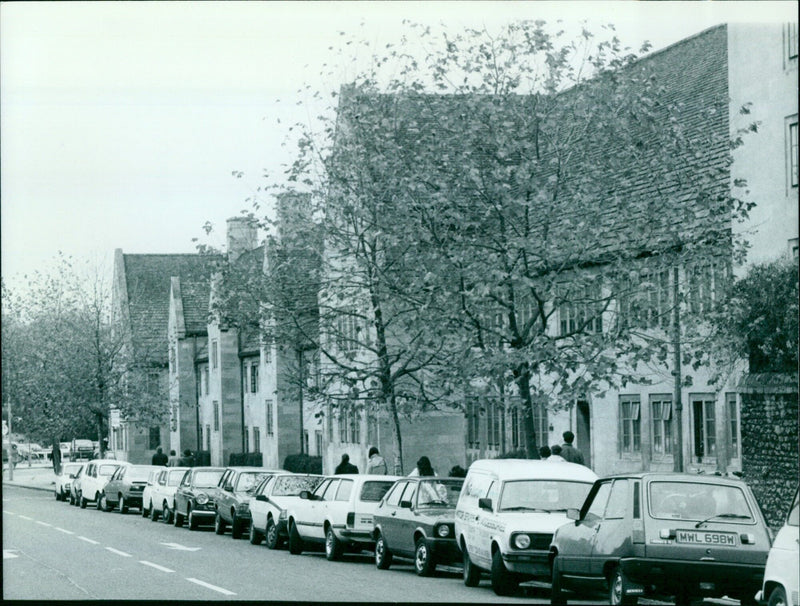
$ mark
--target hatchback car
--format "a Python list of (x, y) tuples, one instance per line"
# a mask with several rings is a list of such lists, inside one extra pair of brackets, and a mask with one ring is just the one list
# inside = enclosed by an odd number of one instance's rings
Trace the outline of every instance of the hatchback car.
[(100, 509), (101, 503), (100, 498), (106, 485), (110, 478), (119, 467), (125, 463), (113, 460), (102, 459), (88, 461), (85, 466), (81, 477), (79, 491), (78, 501), (81, 508), (85, 508), (90, 500), (94, 502), (97, 508)]
[(251, 544), (260, 544), (263, 538), (270, 549), (276, 549), (283, 545), (288, 538), (287, 528), (288, 508), (293, 501), (299, 498), (299, 494), (303, 491), (313, 491), (322, 481), (324, 477), (320, 475), (304, 474), (295, 474), (287, 472), (280, 472), (267, 477), (254, 489), (254, 498), (250, 504), (251, 522), (249, 536)]
[(375, 562), (378, 569), (388, 569), (394, 556), (413, 559), (416, 573), (421, 576), (428, 576), (434, 573), (438, 563), (448, 564), (460, 561), (461, 555), (455, 540), (454, 525), (455, 509), (464, 480), (460, 478), (409, 477), (396, 482), (377, 507), (374, 518)]
[(569, 510), (568, 517), (573, 521), (556, 530), (551, 546), (553, 603), (565, 603), (564, 589), (583, 590), (591, 589), (607, 591), (611, 604), (635, 604), (640, 596), (675, 595), (677, 604), (686, 604), (699, 597), (733, 597), (745, 604), (753, 604), (756, 592), (760, 589), (770, 542), (769, 532), (760, 509), (749, 487), (743, 481), (714, 476), (667, 473), (642, 473), (610, 477), (597, 481), (580, 509)]
[(150, 517), (151, 521), (156, 521), (160, 516), (165, 523), (169, 524), (173, 523), (175, 506), (174, 505), (174, 496), (178, 486), (186, 473), (191, 468), (187, 467), (171, 467), (169, 468), (163, 468), (159, 471), (151, 491), (151, 504)]
[(249, 530), (251, 516), (249, 506), (253, 494), (252, 490), (268, 475), (277, 471), (264, 468), (244, 467), (228, 467), (220, 480), (214, 495), (215, 511), (215, 534), (223, 534), (230, 524), (232, 538), (240, 539), (244, 531)]
[(597, 477), (589, 468), (574, 463), (519, 459), (476, 460), (469, 468), (458, 502), (455, 515), (455, 532), (457, 542), (462, 554), (464, 583), (468, 586), (478, 586), (483, 571), (490, 571), (492, 588), (499, 595), (510, 595), (516, 591), (521, 581), (550, 577), (549, 548), (553, 534), (557, 528), (567, 522), (566, 511), (570, 508), (580, 507)]
[(184, 475), (176, 490), (174, 500), (174, 526), (179, 527), (183, 526), (184, 519), (187, 519), (189, 530), (197, 530), (199, 523), (213, 523), (216, 514), (214, 499), (214, 492), (225, 470), (221, 467), (195, 467), (190, 469)]
[(65, 501), (69, 500), (70, 489), (70, 485), (83, 465), (83, 463), (66, 463), (62, 465), (60, 474), (56, 475), (55, 488), (55, 496), (56, 500)]
[(163, 466), (153, 466), (148, 475), (147, 482), (142, 493), (142, 504), (141, 511), (142, 517), (149, 517), (152, 509), (152, 491), (159, 475), (164, 468)]
[(81, 464), (81, 468), (76, 472), (71, 480), (69, 487), (68, 499), (70, 505), (77, 506), (79, 505), (79, 500), (80, 486), (84, 470), (85, 470), (86, 466), (85, 464)]
[(374, 548), (373, 528), (375, 511), (381, 499), (399, 477), (380, 475), (337, 475), (326, 477), (313, 492), (301, 491), (299, 499), (291, 503), (288, 516), (289, 551), (293, 554), (300, 554), (305, 548), (305, 543), (324, 544), (326, 557), (330, 560), (337, 560), (344, 550), (357, 551)]
[(796, 492), (784, 525), (776, 536), (769, 553), (764, 574), (763, 589), (756, 597), (757, 600), (765, 602), (770, 606), (800, 606), (800, 503)]
[(120, 513), (126, 513), (130, 507), (142, 508), (143, 493), (150, 472), (164, 468), (150, 465), (138, 465), (124, 464), (118, 468), (105, 487), (101, 498), (104, 511), (110, 511), (117, 507)]

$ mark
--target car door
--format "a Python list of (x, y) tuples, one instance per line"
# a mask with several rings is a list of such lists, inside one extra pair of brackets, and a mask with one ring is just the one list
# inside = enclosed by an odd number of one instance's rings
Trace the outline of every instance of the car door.
[(414, 553), (415, 548), (413, 535), (417, 522), (417, 515), (415, 512), (419, 482), (415, 481), (409, 481), (400, 499), (400, 506), (397, 513), (396, 520), (398, 540), (397, 545), (399, 549), (408, 554)]
[(226, 470), (220, 479), (213, 495), (215, 500), (215, 505), (222, 518), (226, 520), (230, 523), (232, 520), (230, 514), (230, 509), (233, 496), (233, 489), (236, 473), (234, 470)]
[(348, 512), (352, 511), (351, 504), (351, 496), (354, 492), (356, 482), (351, 479), (343, 479), (340, 480), (335, 493), (326, 505), (326, 518), (334, 527), (336, 531), (340, 533), (346, 526)]
[(595, 535), (598, 530), (603, 517), (610, 492), (612, 481), (598, 482), (593, 486), (581, 511), (580, 517), (560, 538), (562, 542), (559, 558), (563, 575), (570, 575), (587, 576), (591, 574), (591, 557), (593, 552)]
[(336, 478), (331, 480), (324, 492), (320, 493), (321, 499), (312, 503), (311, 512), (312, 525), (311, 534), (312, 538), (319, 539), (324, 539), (325, 535), (324, 528), (324, 521), (328, 518), (330, 506), (334, 499), (340, 483), (340, 479)]
[(250, 507), (252, 523), (256, 529), (266, 529), (267, 512), (270, 506), (266, 500), (270, 492), (275, 476), (268, 476), (259, 484), (254, 493), (254, 497), (251, 502)]
[(325, 493), (328, 492), (332, 484), (338, 485), (338, 480), (328, 478), (319, 485), (310, 495), (308, 499), (299, 499), (296, 505), (295, 521), (298, 531), (303, 538), (311, 538), (322, 539), (322, 505)]
[(395, 549), (395, 545), (399, 540), (397, 528), (397, 518), (400, 499), (408, 482), (404, 481), (395, 484), (385, 496), (376, 513), (376, 522), (379, 515), (380, 521), (381, 532), (387, 545), (392, 549)]
[(630, 483), (629, 479), (617, 479), (613, 481), (603, 516), (598, 522), (594, 538), (590, 567), (590, 575), (595, 576), (603, 576), (605, 563), (612, 560), (616, 561), (630, 550), (630, 541), (632, 521), (630, 515), (630, 505), (632, 501)]

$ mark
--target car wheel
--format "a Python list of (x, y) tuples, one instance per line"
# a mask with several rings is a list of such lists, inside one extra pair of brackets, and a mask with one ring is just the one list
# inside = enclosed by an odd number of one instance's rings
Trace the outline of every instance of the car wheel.
[(478, 586), (480, 582), (481, 573), (480, 569), (473, 564), (472, 563), (465, 545), (462, 545), (463, 561), (463, 581), (466, 586), (473, 587)]
[(150, 503), (150, 507), (145, 508), (144, 504), (144, 500), (140, 509), (141, 516), (144, 517), (148, 517), (152, 508), (152, 502)]
[(59, 491), (54, 491), (55, 498), (57, 501), (61, 501), (62, 499), (62, 497)]
[(149, 513), (150, 520), (154, 522), (158, 520), (159, 514), (155, 507), (151, 504), (150, 510)]
[(631, 606), (638, 604), (638, 597), (625, 595), (624, 590), (627, 584), (627, 580), (623, 572), (620, 568), (616, 568), (612, 573), (609, 584), (609, 604), (616, 606), (622, 605)]
[(518, 589), (520, 580), (518, 576), (507, 569), (503, 560), (501, 552), (498, 548), (493, 555), (492, 559), (491, 580), (492, 587), (497, 596), (512, 596)]
[(225, 528), (225, 522), (222, 518), (218, 511), (215, 516), (215, 523), (214, 528), (216, 535), (220, 535), (224, 534)]
[(375, 564), (378, 569), (385, 570), (389, 568), (393, 560), (393, 555), (387, 544), (385, 539), (382, 534), (379, 534), (375, 546)]
[(79, 505), (81, 509), (85, 509), (87, 506), (88, 502), (82, 495), (82, 493), (80, 493), (79, 498)]
[(170, 524), (174, 523), (174, 512), (170, 508), (166, 501), (163, 505), (161, 515), (165, 524)]
[(788, 602), (785, 590), (782, 586), (777, 586), (772, 592), (769, 597), (768, 606), (786, 606)]
[(304, 546), (302, 538), (301, 538), (294, 522), (290, 522), (289, 535), (289, 552), (293, 555), (297, 555), (302, 553)]
[[(274, 550), (278, 548), (279, 544), (279, 539), (277, 527), (272, 518), (270, 517), (267, 521), (266, 530), (265, 534), (266, 542), (267, 547)], [(251, 520), (251, 530), (253, 526), (253, 524)]]
[(560, 569), (560, 562), (557, 556), (552, 560), (551, 600), (550, 598), (551, 606), (564, 606), (567, 604), (567, 600), (562, 588), (562, 581)]
[(255, 524), (251, 521), (249, 530), (248, 537), (250, 544), (255, 545), (259, 545), (262, 541), (262, 536), (260, 532), (255, 528)]
[(172, 511), (174, 526), (177, 527), (182, 527), (184, 522), (183, 515), (176, 509), (173, 513)]
[(695, 603), (696, 598), (690, 594), (685, 588), (681, 588), (675, 597), (675, 606), (691, 606), (694, 601)]
[(198, 522), (197, 518), (193, 515), (193, 510), (190, 509), (187, 514), (188, 522), (188, 528), (193, 531), (198, 529)]
[(103, 505), (102, 501), (105, 497), (105, 495), (100, 495), (98, 492), (95, 496), (95, 506), (97, 510), (101, 510)]
[(414, 564), (417, 575), (422, 576), (430, 576), (435, 572), (436, 566), (434, 555), (428, 545), (427, 541), (424, 537), (420, 537), (416, 543)]
[(233, 539), (240, 539), (242, 536), (242, 521), (234, 514), (232, 517), (231, 531), (231, 535)]
[(332, 526), (329, 526), (326, 532), (325, 545), (326, 560), (333, 561), (338, 559), (342, 556), (343, 547), (341, 543), (334, 533)]
[(106, 512), (110, 512), (111, 511), (111, 507), (109, 505), (107, 498), (105, 494), (103, 494), (98, 501), (98, 509), (101, 509)]
[(124, 514), (128, 512), (129, 508), (125, 501), (124, 495), (119, 495), (119, 513)]

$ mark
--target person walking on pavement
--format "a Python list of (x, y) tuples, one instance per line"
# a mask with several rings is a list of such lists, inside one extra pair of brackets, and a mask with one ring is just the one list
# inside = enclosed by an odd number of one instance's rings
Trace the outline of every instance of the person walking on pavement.
[(169, 459), (167, 455), (163, 453), (162, 449), (159, 445), (156, 452), (153, 456), (151, 462), (152, 465), (163, 466), (167, 466)]
[(380, 454), (378, 448), (373, 446), (369, 450), (369, 459), (367, 465), (366, 473), (369, 474), (386, 475), (388, 472), (386, 462)]
[(335, 468), (334, 474), (338, 475), (345, 474), (358, 474), (358, 468), (350, 462), (348, 454), (343, 454), (340, 464)]
[(181, 466), (181, 460), (177, 455), (175, 450), (171, 448), (170, 454), (167, 465), (170, 467), (177, 467)]
[(551, 455), (546, 459), (550, 462), (566, 462), (566, 459), (562, 455), (563, 451), (560, 445), (557, 444), (550, 447)]
[(550, 447), (546, 445), (539, 447), (539, 454), (540, 460), (544, 461), (548, 460), (552, 453)]
[(583, 465), (585, 465), (584, 459), (582, 453), (573, 446), (574, 436), (573, 432), (568, 430), (563, 433), (564, 444), (562, 446), (561, 455), (566, 461)]
[(183, 453), (183, 457), (180, 459), (179, 466), (194, 467), (194, 458), (190, 449), (186, 448)]
[(52, 461), (55, 474), (59, 475), (61, 471), (61, 457), (60, 442), (56, 440), (53, 444), (52, 457)]

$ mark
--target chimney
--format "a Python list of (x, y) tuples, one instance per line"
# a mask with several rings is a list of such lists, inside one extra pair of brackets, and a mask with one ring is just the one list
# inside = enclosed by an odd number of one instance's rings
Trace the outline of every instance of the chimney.
[(257, 225), (254, 219), (247, 217), (232, 217), (227, 220), (227, 245), (228, 259), (230, 263), (234, 262), (244, 253), (257, 247)]

